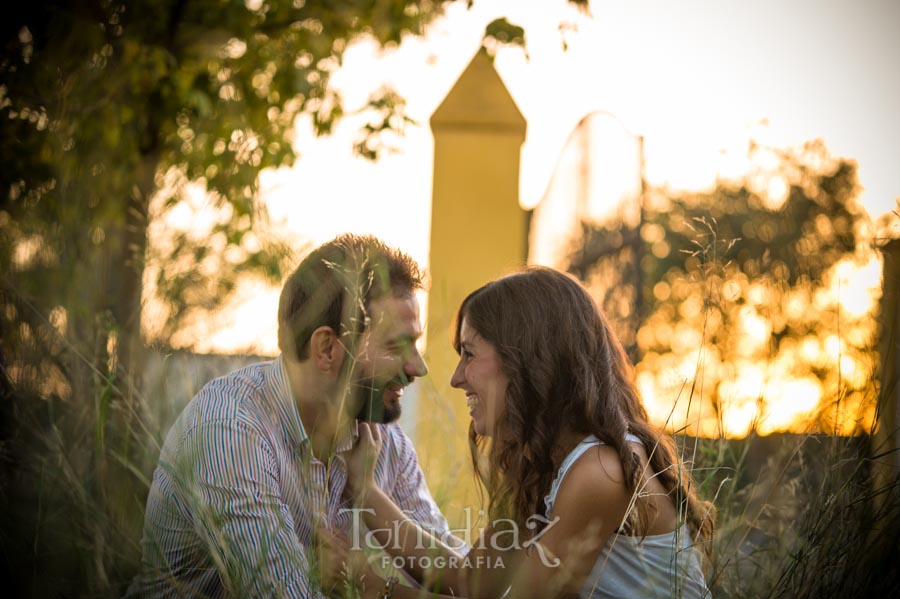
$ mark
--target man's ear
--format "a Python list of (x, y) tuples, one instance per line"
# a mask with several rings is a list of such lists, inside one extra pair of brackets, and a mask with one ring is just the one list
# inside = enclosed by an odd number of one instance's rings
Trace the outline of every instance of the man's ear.
[(309, 355), (313, 362), (319, 370), (326, 372), (332, 372), (336, 374), (340, 369), (343, 362), (344, 354), (344, 350), (336, 333), (331, 327), (325, 326), (321, 326), (313, 331), (309, 343)]

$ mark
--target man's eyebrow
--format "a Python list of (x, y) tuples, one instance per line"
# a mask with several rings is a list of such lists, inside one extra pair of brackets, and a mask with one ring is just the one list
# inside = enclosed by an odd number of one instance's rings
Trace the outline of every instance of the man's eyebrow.
[(413, 344), (421, 338), (423, 333), (421, 332), (415, 334), (401, 334), (389, 339), (387, 344), (412, 343)]

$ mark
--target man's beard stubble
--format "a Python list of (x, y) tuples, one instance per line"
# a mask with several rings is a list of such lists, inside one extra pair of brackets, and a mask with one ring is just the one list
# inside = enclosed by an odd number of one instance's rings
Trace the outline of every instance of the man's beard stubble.
[(385, 401), (385, 394), (388, 388), (404, 389), (409, 381), (401, 375), (379, 384), (374, 377), (365, 377), (357, 378), (348, 383), (348, 397), (351, 414), (357, 419), (379, 423), (391, 423), (397, 421), (402, 413), (402, 405), (400, 399)]

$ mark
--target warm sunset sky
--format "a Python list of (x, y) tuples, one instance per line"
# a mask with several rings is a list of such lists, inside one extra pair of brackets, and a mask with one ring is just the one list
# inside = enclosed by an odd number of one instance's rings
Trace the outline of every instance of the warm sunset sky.
[[(320, 243), (343, 231), (373, 232), (427, 264), (430, 214), (432, 140), (427, 120), (477, 50), (485, 24), (502, 15), (526, 28), (528, 59), (520, 48), (501, 48), (494, 63), (529, 124), (522, 152), (521, 201), (528, 208), (541, 198), (567, 136), (578, 121), (593, 109), (612, 112), (634, 133), (644, 136), (648, 182), (682, 188), (708, 187), (718, 176), (737, 175), (744, 169), (748, 140), (782, 147), (821, 137), (832, 153), (858, 159), (864, 192), (863, 201), (873, 218), (895, 207), (900, 194), (900, 0), (631, 0), (627, 2), (591, 1), (591, 19), (558, 0), (476, 0), (471, 10), (458, 1), (430, 29), (426, 38), (409, 40), (398, 49), (378, 54), (365, 42), (351, 48), (333, 82), (344, 94), (349, 109), (362, 105), (371, 92), (389, 82), (408, 100), (408, 113), (422, 125), (409, 128), (396, 153), (374, 165), (351, 156), (352, 139), (363, 118), (348, 118), (330, 139), (314, 140), (304, 122), (299, 124), (298, 147), (303, 155), (293, 169), (265, 174), (262, 181), (273, 219), (284, 223), (299, 240)], [(274, 351), (274, 327), (261, 338), (259, 325), (246, 334), (219, 329), (207, 349), (227, 350), (254, 344), (262, 351)], [(249, 289), (245, 314), (274, 313), (274, 297)], [(560, 22), (573, 26), (560, 33)]]

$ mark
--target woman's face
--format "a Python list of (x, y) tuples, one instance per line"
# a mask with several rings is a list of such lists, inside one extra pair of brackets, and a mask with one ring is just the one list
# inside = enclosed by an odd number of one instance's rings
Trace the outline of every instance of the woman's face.
[(499, 418), (503, 415), (508, 378), (502, 370), (500, 357), (494, 345), (482, 338), (468, 323), (468, 319), (464, 317), (460, 328), (459, 343), (460, 360), (451, 378), (451, 386), (465, 391), (467, 403), (476, 433), (483, 436), (492, 436)]

